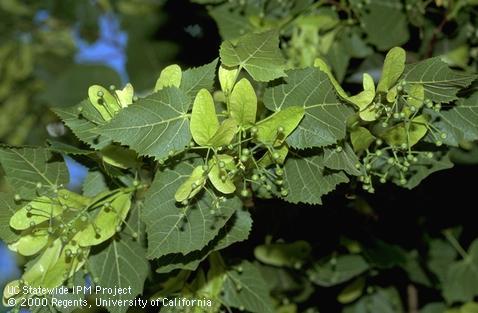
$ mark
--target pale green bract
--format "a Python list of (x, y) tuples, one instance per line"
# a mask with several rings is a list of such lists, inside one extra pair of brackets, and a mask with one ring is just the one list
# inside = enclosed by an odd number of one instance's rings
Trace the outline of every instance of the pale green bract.
[(377, 92), (382, 92), (386, 93), (395, 85), (402, 74), (405, 68), (406, 54), (405, 50), (399, 47), (394, 47), (386, 55), (383, 67), (381, 76), (377, 88)]
[(198, 144), (203, 146), (207, 145), (209, 141), (215, 134), (219, 127), (219, 121), (216, 115), (213, 97), (210, 92), (205, 89), (201, 89), (198, 93), (194, 101), (192, 109), (190, 126), (191, 132), (193, 138)]
[(236, 83), (233, 90), (229, 97), (229, 108), (231, 116), (240, 125), (244, 127), (255, 123), (256, 119), (257, 103), (257, 98), (254, 89), (249, 81), (245, 77)]
[(179, 88), (181, 84), (182, 73), (181, 68), (177, 65), (176, 64), (168, 66), (162, 70), (158, 79), (155, 85), (154, 92), (156, 92), (164, 88), (165, 87), (175, 87)]

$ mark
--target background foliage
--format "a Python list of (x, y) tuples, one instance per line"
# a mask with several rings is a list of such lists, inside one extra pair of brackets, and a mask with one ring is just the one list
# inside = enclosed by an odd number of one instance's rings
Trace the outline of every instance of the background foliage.
[[(125, 300), (176, 295), (215, 300), (208, 312), (375, 312), (476, 312), (478, 252), (473, 214), (478, 155), (478, 100), (476, 76), (478, 64), (478, 3), (472, 0), (440, 1), (391, 0), (291, 1), (272, 0), (222, 1), (30, 1), (0, 0), (0, 98), (0, 162), (4, 171), (0, 197), (0, 238), (19, 254), (25, 268), (22, 278), (28, 284), (49, 287), (90, 283), (105, 286), (131, 286), (135, 294), (118, 296)], [(87, 168), (86, 178), (78, 188), (73, 185), (72, 159)], [(109, 312), (124, 312), (126, 308), (106, 307)], [(70, 311), (60, 307), (30, 309)], [(48, 268), (44, 275), (37, 274), (40, 266)], [(172, 308), (163, 307), (160, 312), (174, 312)]]

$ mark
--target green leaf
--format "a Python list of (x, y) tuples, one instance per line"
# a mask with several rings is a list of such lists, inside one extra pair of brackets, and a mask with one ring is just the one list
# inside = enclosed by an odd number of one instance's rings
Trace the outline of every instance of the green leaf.
[(233, 90), (229, 98), (229, 108), (231, 117), (236, 120), (239, 125), (244, 126), (250, 125), (255, 123), (256, 119), (257, 103), (257, 98), (253, 87), (249, 81), (245, 78), (243, 78), (235, 85)]
[(324, 148), (324, 158), (323, 163), (325, 167), (336, 170), (343, 170), (348, 174), (357, 176), (363, 173), (357, 169), (356, 164), (360, 164), (360, 160), (352, 149), (350, 145), (346, 143), (343, 148)]
[(148, 238), (148, 258), (158, 258), (170, 253), (179, 253), (186, 254), (193, 251), (202, 249), (216, 236), (229, 218), (240, 205), (240, 201), (235, 197), (222, 202), (211, 191), (203, 192), (201, 196), (185, 205), (176, 202), (173, 196), (175, 192), (193, 170), (194, 166), (186, 162), (182, 162), (173, 169), (167, 169), (158, 172), (151, 186), (145, 196), (146, 200), (143, 212), (143, 219), (146, 225)]
[(191, 98), (191, 99), (195, 97), (198, 92), (202, 89), (207, 89), (208, 91), (212, 91), (215, 80), (216, 70), (218, 60), (217, 58), (210, 63), (196, 68), (191, 68), (187, 70), (182, 73), (182, 78), (180, 88), (183, 92)]
[(164, 88), (165, 87), (174, 87), (179, 88), (181, 84), (182, 72), (180, 66), (176, 64), (174, 64), (166, 67), (162, 70), (158, 79), (156, 82), (154, 89), (154, 93)]
[(238, 66), (245, 69), (251, 75), (254, 80), (259, 81), (267, 82), (286, 75), (284, 71), (286, 64), (279, 48), (279, 37), (277, 31), (272, 30), (260, 33), (249, 33), (239, 38), (235, 44), (230, 41), (226, 41), (221, 44), (220, 53), (222, 63), (227, 66), (231, 67)]
[(157, 160), (166, 157), (170, 151), (181, 151), (190, 143), (189, 120), (187, 114), (190, 104), (189, 98), (180, 90), (173, 87), (169, 87), (161, 90), (145, 98), (139, 100), (133, 105), (120, 111), (109, 123), (102, 126), (96, 132), (105, 136), (112, 140), (128, 146), (141, 155), (154, 156)]
[(216, 115), (213, 97), (212, 96), (209, 91), (205, 89), (201, 89), (198, 93), (194, 101), (192, 110), (190, 126), (192, 136), (196, 143), (202, 146), (206, 146), (211, 138), (214, 136), (219, 127), (219, 121)]
[(435, 239), (430, 242), (428, 253), (428, 258), (427, 263), (428, 267), (433, 274), (435, 274), (441, 284), (446, 278), (447, 272), (450, 266), (455, 260), (457, 256), (457, 252), (447, 241), (439, 239)]
[(104, 191), (108, 191), (108, 187), (104, 176), (100, 171), (89, 171), (83, 183), (83, 194), (84, 196), (93, 197)]
[(16, 211), (16, 206), (13, 200), (15, 198), (12, 194), (1, 192), (0, 195), (0, 225), (3, 225), (0, 228), (0, 240), (6, 243), (10, 243), (14, 241), (18, 240), (18, 235), (8, 226), (10, 219)]
[(478, 140), (478, 92), (475, 92), (472, 96), (466, 99), (460, 99), (455, 107), (450, 110), (442, 111), (438, 114), (442, 121), (438, 127), (449, 136), (452, 136), (454, 140), (458, 143), (465, 141), (471, 141)]
[(449, 66), (438, 57), (435, 57), (412, 64), (410, 64), (405, 67), (404, 78), (408, 84), (422, 84), (425, 89), (425, 94), (426, 98), (430, 99), (434, 102), (441, 103), (447, 103), (457, 99), (456, 95), (459, 90), (470, 85), (472, 81), (476, 79), (477, 75), (463, 73), (449, 69)]
[(393, 47), (387, 54), (385, 58), (381, 76), (377, 88), (377, 92), (386, 93), (395, 85), (402, 74), (405, 68), (406, 54), (405, 50), (399, 47)]
[[(97, 278), (100, 286), (108, 288), (132, 288), (130, 293), (119, 294), (115, 296), (106, 294), (101, 296), (103, 299), (112, 301), (117, 300), (133, 300), (137, 295), (142, 294), (144, 283), (149, 271), (149, 264), (146, 258), (145, 251), (138, 241), (133, 240), (126, 235), (119, 240), (112, 240), (107, 247), (97, 253), (90, 256), (88, 264), (94, 279)], [(128, 306), (111, 305), (106, 307), (110, 313), (123, 313), (127, 311)]]
[(61, 185), (66, 185), (69, 180), (68, 171), (63, 159), (58, 160), (48, 149), (42, 148), (16, 148), (0, 147), (0, 162), (6, 174), (6, 178), (9, 183), (20, 196), (29, 197), (35, 196), (36, 188), (38, 183), (42, 184), (45, 188), (47, 187), (56, 188)]
[(396, 46), (400, 46), (409, 40), (409, 35), (407, 18), (404, 12), (402, 2), (399, 0), (371, 0), (370, 3), (365, 5), (361, 19), (362, 27), (367, 35), (367, 41), (377, 47), (380, 51), (384, 51)]
[(224, 4), (209, 9), (209, 13), (216, 22), (218, 26), (221, 37), (222, 38), (227, 40), (236, 38), (244, 34), (249, 33), (254, 31), (254, 27), (249, 21), (248, 17), (242, 14), (242, 7), (237, 5), (236, 3), (231, 3), (225, 2)]
[[(292, 106), (279, 111), (278, 111), (272, 115), (262, 120), (257, 123), (257, 140), (267, 145), (280, 146), (291, 132), (295, 129), (302, 119), (304, 115), (304, 109), (297, 106)], [(283, 131), (279, 133), (278, 130), (282, 127)]]
[(228, 221), (226, 225), (221, 229), (219, 233), (206, 247), (201, 250), (192, 252), (185, 255), (179, 254), (169, 254), (158, 259), (157, 262), (159, 266), (156, 272), (159, 273), (167, 273), (177, 269), (181, 269), (193, 271), (196, 270), (200, 263), (207, 258), (210, 253), (224, 249), (233, 244), (247, 239), (252, 228), (252, 219), (248, 211), (238, 209), (232, 217)]
[(284, 199), (289, 202), (295, 203), (322, 204), (321, 197), (326, 194), (335, 189), (335, 186), (341, 183), (345, 183), (349, 181), (345, 174), (341, 172), (324, 171), (324, 160), (322, 155), (303, 155), (291, 153), (284, 166), (284, 180), (289, 191), (288, 195)]
[(109, 145), (101, 150), (102, 161), (112, 166), (124, 169), (133, 168), (133, 169), (138, 168), (139, 164), (137, 155), (135, 151), (116, 145)]
[(270, 292), (267, 284), (257, 267), (251, 263), (245, 261), (228, 271), (223, 287), (223, 293), (222, 300), (225, 305), (239, 309), (241, 308), (253, 313), (274, 313), (274, 307), (269, 292)]
[(376, 139), (377, 138), (373, 135), (371, 133), (367, 128), (363, 127), (358, 127), (351, 131), (350, 136), (352, 145), (355, 152), (360, 152), (366, 150)]
[(341, 255), (343, 256), (333, 257), (325, 261), (315, 263), (313, 267), (307, 271), (307, 273), (312, 282), (320, 286), (328, 287), (340, 284), (349, 280), (361, 274), (369, 269), (368, 263), (359, 255)]
[[(407, 181), (405, 188), (412, 189), (419, 185), (424, 179), (433, 173), (439, 171), (451, 168), (455, 165), (451, 162), (449, 154), (441, 154), (438, 152), (436, 152), (436, 157), (431, 159), (421, 156), (418, 157), (418, 161), (415, 165), (413, 162), (409, 168), (409, 173), (411, 173), (411, 177)], [(396, 184), (400, 183), (398, 178), (393, 180)]]
[(96, 132), (97, 126), (104, 123), (100, 115), (89, 102), (89, 100), (85, 100), (77, 105), (63, 108), (59, 107), (51, 109), (62, 119), (66, 126), (70, 128), (77, 138), (89, 145), (91, 148), (100, 149), (111, 143), (110, 139)]
[(448, 268), (447, 274), (443, 282), (443, 295), (447, 302), (447, 303), (460, 302), (467, 302), (472, 301), (475, 296), (478, 295), (478, 240), (474, 240), (469, 247), (468, 253), (465, 259), (452, 263)]
[(254, 248), (254, 256), (260, 261), (266, 264), (276, 266), (286, 266), (296, 268), (300, 268), (302, 265), (310, 255), (311, 249), (311, 245), (306, 241), (300, 240), (295, 242), (287, 243), (276, 243), (260, 245)]
[(288, 144), (292, 147), (301, 149), (309, 147), (318, 147), (333, 144), (345, 137), (346, 123), (347, 119), (354, 111), (346, 105), (340, 102), (335, 95), (334, 88), (326, 74), (316, 68), (306, 68), (304, 69), (287, 71), (288, 77), (285, 79), (286, 83), (266, 90), (264, 97), (264, 103), (269, 110), (279, 112), (292, 106), (302, 106), (305, 111), (304, 118), (295, 131), (291, 134), (287, 140)]

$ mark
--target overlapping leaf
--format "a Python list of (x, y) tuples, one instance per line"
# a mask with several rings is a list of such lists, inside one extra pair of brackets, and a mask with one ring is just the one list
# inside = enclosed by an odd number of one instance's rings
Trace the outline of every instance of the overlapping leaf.
[(335, 189), (336, 185), (348, 182), (348, 179), (343, 172), (330, 172), (328, 173), (324, 171), (324, 160), (322, 155), (314, 155), (308, 156), (293, 153), (287, 160), (284, 167), (284, 178), (287, 183), (287, 187), (289, 192), (285, 199), (290, 202), (297, 203), (322, 204), (321, 197), (326, 194)]
[(69, 178), (68, 171), (63, 159), (53, 159), (54, 155), (47, 149), (43, 148), (16, 148), (0, 147), (0, 163), (5, 171), (7, 180), (15, 190), (15, 192), (23, 196), (30, 196), (35, 195), (35, 191), (38, 183), (46, 187), (56, 188), (61, 184), (67, 185)]
[(193, 170), (194, 166), (186, 162), (182, 162), (172, 169), (167, 169), (157, 173), (155, 179), (146, 196), (143, 218), (147, 228), (148, 240), (148, 258), (157, 258), (172, 253), (186, 254), (203, 248), (215, 237), (231, 216), (240, 205), (240, 200), (233, 198), (221, 203), (211, 191), (201, 193), (193, 200), (185, 206), (175, 200), (174, 195), (179, 186), (186, 180)]
[(303, 106), (305, 110), (305, 116), (297, 128), (289, 137), (287, 141), (291, 147), (299, 148), (318, 147), (333, 144), (345, 137), (346, 123), (347, 118), (353, 113), (352, 109), (341, 102), (336, 96), (333, 86), (325, 73), (316, 68), (308, 68), (304, 69), (287, 71), (286, 83), (266, 90), (264, 97), (264, 102), (267, 108), (274, 111), (279, 111), (291, 106)]

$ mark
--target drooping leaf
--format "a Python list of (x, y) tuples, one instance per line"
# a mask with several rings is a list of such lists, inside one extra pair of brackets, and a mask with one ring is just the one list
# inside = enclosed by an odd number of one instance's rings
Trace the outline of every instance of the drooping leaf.
[(238, 66), (245, 69), (256, 81), (262, 81), (266, 82), (286, 75), (284, 71), (285, 67), (285, 60), (282, 55), (279, 48), (279, 39), (277, 31), (272, 30), (260, 33), (249, 33), (239, 38), (235, 44), (230, 41), (223, 42), (220, 49), (221, 62), (225, 65), (231, 67)]
[(97, 130), (96, 132), (124, 145), (128, 145), (140, 155), (154, 156), (157, 160), (166, 157), (170, 151), (181, 151), (190, 143), (189, 119), (186, 114), (190, 105), (190, 99), (180, 90), (173, 87), (169, 87), (161, 90), (145, 98), (138, 100), (135, 104), (128, 107), (119, 112), (109, 123), (104, 125)]
[(402, 74), (405, 68), (406, 54), (405, 50), (399, 47), (394, 47), (386, 55), (383, 67), (381, 76), (377, 88), (377, 92), (386, 93), (395, 85)]
[(16, 148), (0, 147), (0, 162), (5, 172), (7, 180), (18, 195), (27, 197), (34, 196), (38, 182), (44, 186), (42, 189), (49, 188), (56, 188), (61, 185), (67, 185), (69, 178), (68, 171), (64, 162), (62, 159), (58, 160), (54, 156), (48, 149), (42, 148)]
[(245, 78), (243, 78), (235, 85), (229, 98), (229, 108), (231, 117), (236, 120), (239, 125), (244, 126), (250, 125), (254, 124), (256, 120), (257, 102), (257, 97), (255, 93), (254, 89), (250, 82)]
[(246, 240), (249, 236), (252, 226), (252, 219), (249, 212), (246, 210), (237, 210), (234, 215), (230, 218), (225, 226), (221, 229), (219, 233), (206, 247), (201, 250), (192, 252), (185, 255), (179, 254), (171, 254), (161, 257), (157, 260), (159, 266), (156, 272), (161, 273), (167, 273), (177, 269), (181, 269), (193, 271), (196, 270), (200, 263), (207, 258), (208, 255), (214, 251), (219, 251), (226, 248), (234, 243)]
[[(433, 173), (439, 171), (451, 168), (455, 165), (451, 161), (448, 153), (444, 154), (437, 152), (437, 156), (431, 159), (423, 156), (419, 156), (416, 164), (412, 163), (409, 168), (409, 172), (411, 175), (404, 187), (412, 189), (419, 185), (423, 180)], [(398, 178), (393, 181), (398, 184), (400, 183)]]
[(154, 93), (164, 88), (165, 87), (174, 87), (179, 88), (181, 83), (182, 73), (181, 69), (178, 64), (174, 64), (164, 68), (161, 72), (159, 77), (156, 82), (154, 89)]
[(242, 261), (241, 264), (228, 271), (223, 288), (224, 293), (221, 300), (228, 306), (240, 309), (241, 308), (253, 313), (273, 313), (274, 309), (269, 292), (268, 286), (257, 267), (253, 264), (246, 261)]
[(292, 106), (302, 106), (305, 111), (304, 118), (296, 129), (289, 137), (287, 141), (290, 146), (301, 149), (311, 147), (318, 147), (333, 144), (345, 137), (346, 120), (354, 112), (351, 108), (341, 102), (335, 95), (334, 88), (326, 74), (316, 68), (305, 68), (307, 69), (293, 70), (287, 72), (288, 77), (285, 79), (286, 83), (266, 90), (264, 97), (264, 102), (267, 108), (278, 112)]
[(453, 137), (454, 140), (459, 143), (463, 141), (473, 141), (478, 139), (478, 92), (475, 92), (472, 96), (466, 99), (460, 99), (455, 107), (450, 110), (440, 112), (438, 116), (440, 117), (442, 121), (438, 127), (449, 136)]
[(198, 93), (194, 101), (192, 110), (190, 126), (192, 136), (196, 143), (202, 146), (206, 146), (211, 138), (214, 136), (219, 127), (219, 121), (216, 115), (213, 97), (212, 96), (209, 91), (205, 89), (201, 89)]
[(148, 240), (148, 258), (157, 258), (172, 253), (179, 253), (186, 254), (193, 251), (202, 249), (216, 236), (229, 218), (240, 205), (240, 201), (235, 198), (228, 199), (223, 203), (211, 192), (204, 192), (201, 196), (185, 205), (177, 202), (174, 198), (175, 192), (193, 170), (194, 166), (183, 161), (173, 169), (166, 169), (157, 173), (152, 185), (147, 192), (145, 206), (143, 212), (143, 219), (146, 225)]
[(341, 255), (343, 256), (333, 257), (323, 262), (317, 262), (312, 268), (307, 271), (307, 273), (312, 282), (320, 286), (327, 287), (343, 283), (361, 274), (369, 269), (369, 266), (365, 259), (359, 255)]
[(348, 174), (357, 176), (362, 174), (360, 170), (357, 169), (356, 164), (360, 163), (359, 159), (349, 144), (345, 144), (343, 148), (324, 148), (324, 166), (336, 170), (343, 170)]
[(295, 203), (322, 204), (321, 197), (334, 189), (337, 184), (349, 182), (347, 176), (341, 172), (332, 172), (328, 173), (324, 171), (324, 160), (322, 155), (311, 155), (311, 156), (296, 154), (292, 154), (286, 161), (284, 167), (284, 180), (289, 191), (287, 196), (283, 199), (290, 202)]
[[(133, 300), (135, 297), (143, 292), (143, 285), (149, 271), (149, 264), (146, 258), (145, 250), (139, 242), (125, 236), (118, 240), (112, 240), (107, 247), (95, 254), (92, 254), (89, 259), (89, 267), (94, 279), (98, 279), (98, 285), (108, 288), (131, 288), (131, 292), (120, 294), (114, 296), (105, 294), (101, 296), (107, 300)], [(106, 307), (110, 313), (125, 313), (129, 306), (113, 305)]]
[(96, 132), (97, 126), (104, 123), (99, 112), (98, 113), (90, 103), (89, 105), (89, 100), (84, 100), (77, 105), (70, 107), (59, 107), (52, 109), (62, 120), (66, 126), (70, 128), (77, 138), (89, 145), (91, 148), (100, 149), (111, 143), (110, 139)]
[(457, 99), (456, 95), (458, 91), (470, 85), (472, 81), (476, 79), (477, 75), (463, 73), (449, 69), (449, 66), (438, 57), (435, 57), (411, 64), (406, 65), (403, 78), (406, 80), (407, 84), (423, 84), (425, 91), (425, 97), (432, 100), (433, 102), (446, 103)]

